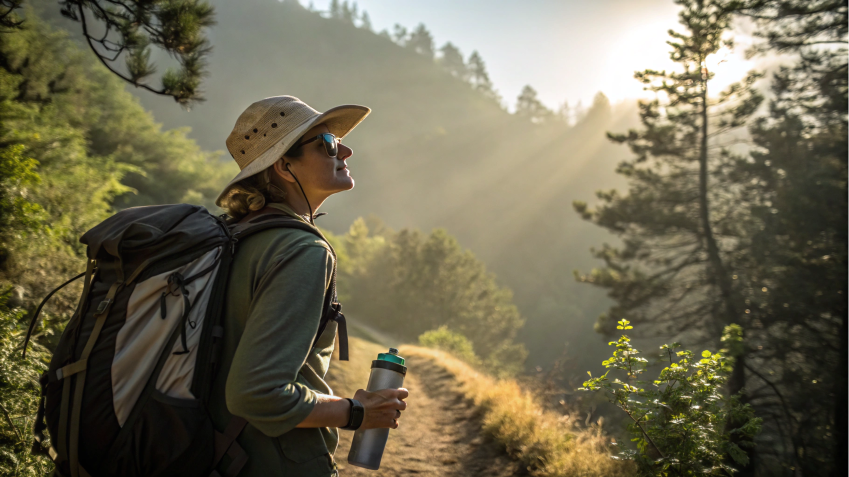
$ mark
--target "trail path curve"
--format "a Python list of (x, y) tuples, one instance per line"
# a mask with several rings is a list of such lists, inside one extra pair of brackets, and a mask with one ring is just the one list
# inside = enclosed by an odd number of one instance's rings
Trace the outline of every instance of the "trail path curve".
[[(353, 432), (340, 430), (340, 443), (336, 454), (341, 476), (384, 477), (408, 475), (471, 477), (469, 476), (517, 476), (528, 475), (522, 464), (510, 458), (495, 442), (483, 436), (481, 414), (469, 400), (456, 390), (457, 384), (449, 373), (436, 364), (422, 359), (408, 360), (405, 386), (411, 393), (398, 430), (392, 430), (379, 470), (375, 471), (360, 468), (346, 463)], [(351, 396), (357, 389), (366, 387), (371, 362), (379, 352), (385, 352), (387, 347), (362, 339), (351, 337), (350, 342), (351, 362), (333, 361), (327, 378), (336, 395)]]

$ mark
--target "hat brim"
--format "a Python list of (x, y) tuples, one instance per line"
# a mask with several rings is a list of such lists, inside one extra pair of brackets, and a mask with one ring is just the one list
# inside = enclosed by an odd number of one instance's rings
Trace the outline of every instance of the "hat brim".
[(264, 152), (244, 168), (230, 181), (217, 198), (215, 203), (220, 207), (223, 199), (228, 195), (233, 185), (264, 170), (272, 165), (311, 128), (319, 124), (325, 124), (330, 132), (338, 138), (343, 138), (361, 122), (371, 112), (370, 108), (359, 105), (342, 105), (330, 109), (305, 121)]

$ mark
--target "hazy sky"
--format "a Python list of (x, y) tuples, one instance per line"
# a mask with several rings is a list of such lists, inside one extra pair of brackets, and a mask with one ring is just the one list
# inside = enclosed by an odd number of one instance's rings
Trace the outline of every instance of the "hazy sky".
[[(450, 40), (467, 56), (477, 49), (484, 59), (496, 88), (511, 107), (523, 86), (529, 84), (537, 90), (543, 102), (554, 109), (566, 100), (573, 106), (580, 100), (586, 107), (599, 90), (615, 101), (640, 96), (642, 87), (633, 77), (633, 71), (649, 68), (662, 69), (670, 65), (667, 29), (678, 29), (677, 16), (679, 8), (672, 0), (455, 0), (357, 0), (359, 9), (368, 11), (375, 32), (387, 28), (391, 33), (396, 22), (411, 30), (421, 22), (433, 33), (437, 47)], [(734, 52), (722, 54), (724, 61), (718, 65), (715, 86), (724, 86), (740, 78), (752, 65), (741, 58), (748, 38), (738, 33), (735, 38), (739, 46)], [(311, 0), (316, 9), (327, 10), (331, 0)], [(300, 0), (302, 4), (309, 5), (310, 0)]]

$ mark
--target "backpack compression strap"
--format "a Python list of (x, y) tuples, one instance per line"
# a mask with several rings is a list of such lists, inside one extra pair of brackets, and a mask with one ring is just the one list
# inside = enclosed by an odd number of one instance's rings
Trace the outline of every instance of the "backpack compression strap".
[(336, 281), (338, 260), (335, 251), (318, 229), (287, 214), (275, 211), (273, 208), (267, 207), (256, 215), (245, 221), (232, 225), (230, 231), (234, 246), (241, 240), (256, 233), (273, 228), (295, 228), (306, 231), (318, 237), (328, 244), (334, 260), (330, 286), (325, 296), (322, 315), (317, 333), (313, 343), (313, 348), (325, 329), (329, 321), (334, 321), (338, 323), (339, 346), (339, 356), (341, 361), (349, 361), (349, 353), (347, 327), (345, 316), (341, 312), (342, 306), (337, 300)]

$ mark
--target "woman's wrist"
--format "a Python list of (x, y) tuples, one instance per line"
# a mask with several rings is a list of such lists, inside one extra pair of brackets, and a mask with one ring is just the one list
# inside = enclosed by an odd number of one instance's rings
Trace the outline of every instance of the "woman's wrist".
[(346, 425), (350, 417), (351, 406), (348, 400), (343, 398), (337, 398), (332, 401), (333, 411), (332, 413), (334, 417), (333, 420), (334, 424), (326, 427), (342, 427)]
[(319, 394), (317, 402), (309, 415), (300, 423), (295, 427), (304, 428), (333, 427), (342, 427), (346, 425), (350, 417), (350, 410), (351, 406), (348, 400), (335, 396)]
[(364, 419), (365, 411), (363, 404), (359, 401), (351, 398), (345, 398), (350, 404), (349, 418), (346, 424), (339, 429), (352, 430), (358, 430), (362, 424)]

